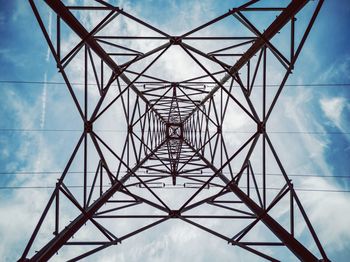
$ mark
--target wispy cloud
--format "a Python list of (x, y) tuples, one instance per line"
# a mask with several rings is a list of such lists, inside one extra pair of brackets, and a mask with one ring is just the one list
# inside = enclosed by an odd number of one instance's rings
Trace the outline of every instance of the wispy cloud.
[[(215, 259), (222, 262), (229, 257), (240, 261), (237, 250), (219, 240), (217, 242), (209, 241), (205, 233), (201, 234), (181, 224), (173, 226), (168, 229), (161, 228), (155, 232), (156, 237), (150, 240), (147, 235), (132, 241), (127, 241), (116, 251), (106, 252), (104, 257), (106, 261), (159, 261), (209, 261)], [(7, 249), (23, 241), (23, 236), (16, 233), (20, 230), (26, 233), (26, 240), (34, 225), (47, 197), (47, 191), (42, 193), (38, 190), (29, 199), (27, 192), (19, 191), (14, 193), (14, 198), (4, 207), (0, 211), (4, 212), (9, 219), (0, 220), (0, 227), (2, 234), (1, 240), (6, 242)], [(323, 195), (319, 194), (319, 197), (311, 196), (306, 203), (311, 213), (311, 221), (320, 221), (319, 226), (320, 230), (329, 228), (329, 220), (335, 221), (339, 226), (327, 243), (332, 248), (340, 240), (349, 240), (348, 231), (344, 230), (347, 221), (341, 217), (332, 217), (333, 212), (327, 211), (327, 216), (320, 212), (324, 209)], [(311, 165), (318, 165), (328, 174), (328, 166), (323, 157), (326, 142), (307, 134), (301, 140), (305, 143), (294, 144), (298, 149), (288, 148), (288, 161), (287, 165), (294, 161), (297, 163), (305, 161), (305, 155), (311, 154), (317, 161)], [(289, 125), (301, 131), (307, 130), (318, 125), (305, 116), (304, 105), (308, 102), (309, 94), (299, 89), (296, 98), (290, 98), (285, 111), (278, 114), (278, 120), (283, 119), (285, 113), (290, 121)], [(58, 157), (62, 158), (58, 152), (54, 153), (49, 150), (44, 140), (34, 139), (28, 147), (39, 141), (40, 147), (33, 158), (32, 165), (27, 165), (23, 167), (29, 170), (42, 170), (44, 166), (49, 170), (55, 170), (54, 158)], [(41, 108), (40, 127), (42, 130), (45, 126), (47, 100), (51, 94), (47, 93), (47, 85), (45, 83), (41, 95), (41, 107), (38, 104), (37, 113)], [(324, 103), (330, 117), (336, 119), (342, 112), (341, 102), (325, 101)], [(339, 212), (342, 206), (349, 202), (348, 197), (343, 194), (328, 198), (327, 206), (337, 207)], [(170, 60), (154, 67), (165, 70), (164, 74), (172, 75), (171, 70), (176, 62), (177, 66), (185, 67), (182, 58)], [(193, 6), (189, 6), (188, 10), (194, 10), (189, 15), (198, 19), (202, 16), (206, 1), (198, 2)], [(15, 179), (17, 183), (25, 186), (44, 184), (37, 178), (29, 177), (25, 180)], [(305, 180), (305, 187), (330, 187), (331, 183), (327, 184)], [(142, 35), (142, 30), (130, 27), (128, 34)], [(77, 61), (72, 68), (79, 74), (83, 64)], [(48, 33), (52, 35), (51, 26), (52, 14), (50, 11)], [(321, 235), (322, 240), (327, 238), (330, 230), (325, 230)], [(286, 141), (281, 138), (275, 143), (285, 147)], [(26, 214), (14, 221), (10, 218), (15, 218), (25, 209)], [(10, 254), (10, 250), (0, 248), (0, 254)], [(51, 177), (43, 181), (49, 185), (55, 181)], [(179, 19), (175, 17), (177, 26), (188, 19)], [(49, 49), (45, 58), (47, 63), (50, 59)], [(232, 126), (233, 129), (240, 127), (243, 121), (238, 121), (239, 126)], [(346, 231), (341, 237), (337, 237), (341, 230)], [(36, 217), (29, 223), (25, 218)], [(47, 82), (47, 72), (45, 72), (43, 81)], [(111, 123), (116, 121), (112, 118), (105, 121)], [(26, 115), (22, 107), (19, 114)], [(341, 204), (340, 206), (332, 205), (333, 201)], [(13, 221), (10, 228), (6, 221)], [(336, 246), (340, 250), (345, 246)], [(334, 105), (339, 108), (334, 111)], [(10, 240), (4, 236), (11, 236)], [(35, 205), (34, 210), (32, 205), (34, 201)], [(181, 30), (175, 28), (176, 32)], [(214, 242), (214, 246), (209, 245)], [(18, 225), (22, 226), (19, 230)], [(93, 19), (92, 15), (89, 19)]]
[[(329, 250), (340, 251), (349, 248), (350, 236), (350, 228), (348, 225), (348, 221), (350, 221), (350, 214), (349, 193), (330, 193), (325, 197), (324, 193), (318, 192), (311, 193), (304, 193), (308, 195), (299, 194), (304, 198), (304, 205), (307, 210), (309, 210), (309, 215), (311, 220), (324, 244)], [(317, 188), (333, 190), (342, 190), (342, 188), (324, 178), (308, 178), (303, 180), (302, 185), (306, 188)], [(332, 226), (329, 225), (330, 221), (332, 221)]]
[(45, 125), (46, 110), (47, 92), (47, 73), (45, 73), (44, 76), (44, 80), (43, 89), (41, 97), (42, 105), (42, 109), (40, 121), (40, 128), (43, 129)]
[(350, 55), (345, 55), (340, 58), (336, 59), (328, 66), (320, 76), (319, 78), (319, 82), (322, 83), (329, 83), (327, 82), (334, 83), (340, 83), (345, 80), (346, 81), (350, 79), (350, 77), (348, 73), (350, 69)]
[[(52, 11), (49, 12), (48, 23), (48, 34), (51, 39), (52, 35)], [(46, 56), (46, 62), (49, 62), (51, 54), (50, 52), (50, 48), (48, 46)]]
[(320, 100), (320, 104), (321, 108), (325, 115), (334, 125), (340, 129), (342, 129), (342, 122), (341, 124), (342, 118), (342, 113), (346, 105), (346, 101), (345, 98), (341, 97), (333, 97), (331, 98), (323, 98)]
[[(47, 70), (44, 75), (44, 80), (43, 89), (41, 97), (42, 105), (42, 111), (40, 121), (40, 128), (43, 129), (45, 125), (46, 110), (47, 92)], [(48, 19), (48, 34), (51, 39), (52, 35), (52, 12), (50, 9)], [(50, 53), (50, 49), (48, 46), (45, 59), (47, 63), (48, 64), (50, 60), (51, 52)]]

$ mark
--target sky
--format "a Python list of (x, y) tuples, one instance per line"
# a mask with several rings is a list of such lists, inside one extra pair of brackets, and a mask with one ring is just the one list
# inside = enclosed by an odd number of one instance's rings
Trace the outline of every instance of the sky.
[[(80, 134), (80, 119), (66, 88), (60, 84), (43, 84), (42, 82), (63, 82), (28, 2), (23, 0), (9, 1), (1, 0), (0, 17), (0, 94), (0, 256), (6, 261), (13, 261), (20, 256), (53, 188), (24, 189), (23, 187), (54, 186), (58, 175), (49, 173), (63, 170)], [(270, 120), (272, 131), (293, 133), (271, 133), (271, 138), (289, 174), (315, 175), (307, 177), (292, 177), (296, 188), (328, 190), (324, 191), (297, 191), (311, 221), (331, 261), (347, 261), (350, 256), (350, 192), (350, 120), (349, 116), (350, 110), (350, 56), (348, 28), (350, 24), (350, 4), (345, 0), (325, 2), (288, 82)], [(232, 261), (262, 261), (257, 257), (178, 221), (162, 225), (128, 240), (121, 245), (101, 253), (100, 261), (186, 261)], [(174, 35), (183, 33), (225, 12), (243, 1), (158, 1), (154, 0), (140, 1), (123, 0), (114, 2), (126, 11)], [(183, 63), (184, 57), (174, 52), (176, 58), (170, 62), (165, 60), (154, 70), (172, 78), (173, 65)], [(242, 130), (247, 126), (243, 120), (229, 122), (227, 129)], [(47, 27), (51, 28), (54, 20), (48, 9), (43, 9), (43, 18)], [(113, 123), (107, 118), (99, 128), (112, 129), (119, 125), (119, 120)], [(125, 33), (140, 33), (139, 28), (125, 24)], [(80, 73), (81, 65), (76, 62), (71, 73), (73, 78)], [(175, 74), (187, 78), (181, 67), (175, 67)], [(68, 48), (75, 38), (68, 38), (64, 48)], [(226, 136), (231, 140), (233, 145), (236, 138), (232, 133)], [(110, 117), (120, 118), (121, 112), (114, 112)], [(84, 17), (88, 24), (91, 17)], [(223, 30), (229, 25), (223, 23)], [(76, 93), (81, 94), (77, 86)], [(272, 83), (275, 77), (271, 74)], [(300, 23), (305, 19), (300, 17)], [(111, 143), (119, 144), (117, 140)]]

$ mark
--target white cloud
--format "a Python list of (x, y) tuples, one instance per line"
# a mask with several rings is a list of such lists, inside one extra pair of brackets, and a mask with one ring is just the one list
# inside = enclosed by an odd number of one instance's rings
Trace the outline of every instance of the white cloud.
[[(14, 190), (16, 191), (1, 190), (0, 195), (0, 213), (1, 217), (0, 222), (0, 252), (1, 256), (4, 261), (12, 261), (18, 259), (18, 255), (22, 250), (24, 243), (29, 237), (30, 231), (28, 227), (34, 228), (35, 225), (44, 206), (48, 199), (49, 190), (35, 190), (29, 189), (27, 190)], [(11, 171), (39, 171), (57, 169), (53, 156), (51, 145), (47, 143), (40, 133), (29, 133), (15, 133), (14, 135), (18, 136), (18, 146), (10, 145), (9, 149), (13, 151), (13, 159), (10, 159), (7, 166), (2, 168)], [(22, 97), (13, 91), (4, 91), (3, 96), (11, 101), (8, 105), (11, 109), (13, 121), (17, 123), (17, 128), (29, 129), (33, 129), (39, 118), (37, 112), (40, 112), (41, 106), (41, 101), (31, 104), (26, 101), (26, 97)], [(18, 174), (13, 176), (7, 186), (27, 186), (48, 185), (53, 182), (53, 177), (40, 175)]]
[(43, 129), (45, 125), (46, 110), (47, 94), (47, 73), (44, 74), (44, 79), (43, 90), (41, 98), (42, 104), (42, 109), (40, 123), (40, 128)]
[(345, 55), (345, 57), (342, 57), (338, 59), (332, 61), (328, 68), (326, 68), (319, 77), (319, 82), (322, 83), (342, 83), (342, 80), (346, 82), (349, 78), (348, 71), (349, 73), (350, 67), (350, 55)]
[[(149, 241), (146, 234), (143, 239), (129, 240), (116, 251), (113, 247), (107, 250), (105, 258), (111, 261), (131, 261), (127, 258), (132, 257), (132, 261), (170, 261), (210, 261), (209, 257), (222, 261), (228, 261), (234, 258), (241, 261), (240, 254), (247, 254), (244, 252), (240, 253), (237, 249), (227, 245), (224, 241), (208, 242), (205, 234), (200, 234), (195, 230), (191, 230), (186, 227), (176, 225), (167, 230), (163, 228), (155, 233), (159, 237)], [(10, 219), (1, 220), (0, 229), (3, 244), (0, 254), (9, 254), (11, 247), (22, 241), (24, 237), (16, 232), (26, 232), (26, 236), (29, 235), (46, 201), (48, 193), (37, 190), (28, 198), (28, 193), (19, 190), (13, 193), (14, 197), (0, 209), (1, 213)], [(328, 198), (327, 202), (322, 201), (323, 195), (319, 197), (313, 196), (306, 201), (311, 215), (311, 220), (316, 223), (320, 222), (321, 239), (324, 240), (330, 234), (332, 235), (326, 242), (331, 248), (340, 240), (348, 240), (348, 233), (342, 234), (342, 230), (348, 232), (344, 228), (346, 220), (342, 217), (337, 221), (339, 225), (333, 234), (328, 230), (324, 230), (327, 226), (334, 210), (327, 210), (327, 214), (320, 213), (326, 204), (328, 206), (335, 202), (340, 203), (339, 208), (347, 203), (347, 196), (335, 194), (333, 198)], [(53, 170), (55, 166), (55, 158), (60, 156), (60, 152), (51, 148), (46, 141), (34, 136), (34, 138), (17, 150), (20, 158), (28, 158), (28, 164), (24, 168), (28, 170)], [(296, 163), (313, 162), (304, 155), (312, 157), (325, 174), (329, 174), (328, 166), (323, 157), (327, 142), (309, 135), (304, 135), (299, 143), (288, 149), (286, 160), (288, 167)], [(285, 120), (285, 114), (290, 121), (287, 127), (294, 126), (298, 130), (307, 130), (311, 127), (320, 127), (315, 123), (311, 121), (312, 117), (305, 116), (302, 106), (309, 101), (309, 94), (300, 89), (295, 97), (287, 99), (285, 110), (275, 116), (279, 120)], [(15, 103), (17, 115), (21, 117), (21, 126), (27, 127), (33, 125), (34, 119), (28, 115), (24, 101)], [(53, 178), (41, 179), (34, 177), (23, 178), (17, 177), (13, 183), (24, 185), (22, 186), (55, 183)], [(185, 66), (179, 56), (172, 60), (168, 60), (157, 66), (166, 74), (172, 75), (171, 69), (175, 66), (181, 67)], [(192, 11), (189, 15), (196, 18), (194, 24), (200, 19), (207, 2), (192, 4), (187, 9)], [(41, 102), (41, 108), (42, 112), (40, 126), (44, 127), (45, 121), (46, 101), (53, 94), (48, 94), (44, 85)], [(72, 63), (73, 74), (80, 74), (83, 66), (78, 59)], [(138, 28), (130, 27), (123, 30), (142, 36), (143, 31)], [(232, 124), (232, 128), (238, 128), (244, 126), (244, 119), (237, 117), (237, 122)], [(285, 149), (288, 141), (280, 137), (275, 143)], [(180, 29), (187, 19), (176, 19), (175, 25)], [(305, 186), (324, 186), (320, 183), (307, 184), (311, 181), (306, 179)], [(113, 123), (117, 114), (112, 114), (103, 124), (109, 121)], [(34, 151), (32, 148), (37, 148), (36, 152), (29, 159), (28, 155)], [(30, 111), (39, 112), (40, 105)], [(64, 48), (68, 48), (73, 41), (68, 41)], [(115, 139), (113, 143), (118, 146), (119, 139)], [(139, 48), (144, 44), (136, 44), (135, 49)], [(257, 257), (253, 256), (252, 260), (260, 261)], [(16, 214), (25, 211), (21, 217)], [(34, 217), (33, 221), (28, 224), (29, 219)], [(337, 245), (339, 250), (345, 246)], [(321, 214), (326, 218), (318, 219)], [(35, 143), (39, 143), (39, 147), (34, 147)], [(316, 163), (310, 163), (312, 168)], [(93, 19), (93, 15), (86, 19)], [(10, 227), (8, 221), (12, 221)], [(118, 256), (113, 255), (120, 252)], [(183, 14), (184, 18), (188, 16)], [(177, 74), (181, 73), (180, 69)]]
[[(48, 23), (48, 33), (50, 40), (52, 36), (52, 11), (49, 12)], [(47, 49), (46, 58), (46, 62), (49, 62), (51, 54), (49, 46)]]
[[(325, 246), (326, 250), (339, 251), (349, 248), (350, 236), (350, 228), (348, 224), (350, 220), (350, 197), (348, 192), (340, 193), (334, 193), (314, 192), (312, 193), (300, 193), (303, 198), (303, 203), (305, 208), (308, 212), (308, 214), (322, 242)], [(334, 182), (324, 178), (308, 178), (302, 181), (302, 186), (306, 188), (313, 188), (338, 191), (344, 190), (339, 186), (337, 186)]]
[(346, 101), (345, 98), (341, 97), (334, 97), (330, 98), (323, 98), (320, 100), (320, 104), (323, 111), (325, 115), (334, 125), (340, 129), (342, 129), (342, 112), (346, 105)]
[[(331, 172), (327, 163), (324, 157), (324, 154), (327, 149), (329, 142), (327, 138), (307, 133), (294, 138), (299, 140), (291, 140), (299, 146), (293, 147), (297, 151), (292, 153), (289, 151), (288, 157), (295, 156), (293, 161), (285, 161), (288, 163), (295, 163), (292, 172), (301, 173), (312, 173), (321, 169), (323, 175), (330, 175)], [(284, 122), (284, 126), (287, 131), (288, 129), (303, 132), (317, 130), (320, 132), (324, 131), (324, 127), (318, 122), (314, 115), (310, 111), (309, 105), (311, 105), (312, 94), (311, 90), (306, 90), (302, 88), (298, 88), (294, 94), (294, 92), (283, 101), (278, 101), (284, 104), (285, 115), (287, 118)], [(304, 158), (301, 158), (300, 155), (304, 155)], [(317, 165), (318, 169), (314, 170)]]

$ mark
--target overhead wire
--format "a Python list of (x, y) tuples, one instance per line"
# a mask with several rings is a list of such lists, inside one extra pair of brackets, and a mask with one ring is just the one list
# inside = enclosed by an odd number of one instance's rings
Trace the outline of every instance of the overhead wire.
[[(341, 193), (350, 193), (350, 190), (329, 189), (305, 188), (295, 188), (296, 191), (309, 192), (320, 192)], [(53, 186), (0, 186), (0, 190), (8, 190), (29, 189), (51, 189), (56, 188)], [(21, 171), (19, 172), (0, 172), (0, 175), (25, 174), (31, 175), (36, 174), (61, 174), (61, 172), (57, 171)], [(338, 175), (333, 176), (331, 175), (326, 175), (294, 174), (288, 174), (289, 177), (302, 177), (325, 178), (345, 178), (349, 180), (350, 176)], [(273, 173), (266, 173), (267, 176), (280, 176), (283, 174)], [(68, 173), (80, 174), (85, 172), (81, 171), (69, 171)], [(268, 187), (265, 189), (276, 190), (281, 190), (278, 188), (272, 187)], [(78, 186), (72, 185), (67, 187), (76, 188), (81, 188), (84, 186)], [(255, 173), (255, 175), (260, 175), (261, 177), (262, 173)], [(87, 173), (96, 173), (91, 171), (87, 171)], [(110, 187), (105, 185), (102, 187)], [(91, 187), (90, 185), (86, 187)], [(245, 188), (247, 187), (242, 187)]]
[[(58, 85), (63, 85), (67, 84), (65, 82), (49, 81), (34, 81), (14, 80), (0, 80), (0, 83), (21, 84), (37, 84)], [(307, 83), (305, 84), (286, 84), (283, 86), (300, 87), (306, 86), (309, 87), (331, 87), (338, 86), (336, 87), (342, 86), (346, 87), (350, 86), (350, 83)], [(281, 85), (277, 84), (267, 84), (264, 86), (269, 87), (277, 87)], [(84, 83), (76, 83), (72, 82), (71, 84), (76, 85), (85, 85)], [(87, 85), (98, 85), (94, 83), (93, 83), (88, 83)], [(262, 87), (262, 85), (254, 85), (257, 87)], [(121, 86), (125, 86), (122, 83)], [(143, 85), (145, 84), (141, 84), (139, 85)]]
[[(54, 186), (0, 186), (0, 190), (14, 190), (33, 189), (53, 189), (56, 187)], [(350, 193), (350, 190), (343, 190), (325, 189), (321, 189), (301, 188), (294, 188), (294, 190), (302, 192), (316, 192), (335, 193)], [(84, 186), (73, 185), (69, 185), (65, 187), (72, 188), (84, 188)], [(281, 190), (281, 188), (271, 187), (266, 187), (267, 190)], [(173, 187), (176, 189), (182, 189), (182, 187)], [(102, 187), (107, 188), (111, 186), (109, 186), (105, 185)], [(250, 189), (255, 189), (255, 187), (250, 187)], [(171, 186), (167, 187), (165, 188), (171, 188)], [(92, 186), (86, 186), (89, 188)], [(244, 188), (248, 188), (246, 187), (241, 187)], [(259, 188), (257, 189), (261, 189), (263, 188)]]
[[(42, 129), (36, 128), (32, 129), (14, 128), (0, 128), (0, 132), (83, 132), (83, 130), (81, 129)], [(266, 133), (277, 134), (306, 134), (327, 135), (343, 135), (350, 134), (350, 132), (330, 131), (325, 132), (319, 131), (269, 131)], [(96, 129), (95, 132), (116, 132), (114, 133), (123, 132), (128, 132), (128, 130), (127, 129), (123, 130), (111, 129)], [(227, 130), (223, 130), (223, 133), (249, 134), (250, 134), (254, 131), (241, 131)], [(139, 132), (141, 130), (134, 130), (135, 132)], [(146, 129), (144, 132), (148, 132)]]
[[(0, 128), (0, 132), (81, 132), (84, 130), (74, 129), (33, 129), (11, 128)], [(334, 131), (330, 132), (308, 131), (270, 131), (267, 133), (282, 134), (309, 134), (332, 135), (339, 135), (350, 134), (350, 132), (340, 132)], [(285, 86), (301, 87), (305, 86), (310, 87), (349, 87), (350, 83), (317, 83), (311, 84), (286, 84)], [(0, 80), (0, 83), (21, 84), (36, 84), (59, 85), (65, 85), (65, 82), (45, 81), (33, 81), (11, 80)], [(305, 177), (328, 178), (350, 178), (350, 176), (334, 175), (317, 175), (295, 174), (290, 174), (287, 176), (294, 177)], [(46, 189), (55, 188), (52, 186), (0, 186), (0, 190), (9, 189)], [(54, 171), (40, 172), (26, 171), (21, 172), (0, 172), (0, 175), (23, 174), (59, 174), (62, 172)], [(299, 191), (318, 192), (350, 192), (350, 191), (346, 190), (339, 190), (317, 189), (304, 189), (300, 188), (295, 190)], [(117, 130), (112, 129), (108, 130), (94, 130), (97, 132), (125, 132), (128, 130)], [(240, 131), (226, 130), (225, 133), (252, 133), (248, 131)], [(266, 87), (275, 87), (280, 86), (277, 84), (266, 84)], [(76, 85), (84, 85), (84, 83), (70, 83)], [(78, 171), (72, 171), (68, 173), (83, 173)], [(276, 174), (269, 173), (268, 176), (279, 175), (281, 174)], [(92, 83), (87, 84), (90, 85), (97, 85)], [(70, 186), (73, 187), (83, 187), (81, 186)], [(269, 189), (277, 189), (275, 188), (266, 188)], [(92, 171), (87, 173), (93, 173)], [(256, 175), (262, 175), (257, 173)], [(261, 85), (255, 85), (258, 86), (263, 86)]]
[[(6, 171), (2, 171), (1, 170), (0, 175), (43, 175), (50, 174), (48, 175), (60, 174), (63, 172), (59, 171), (18, 171), (10, 172)], [(286, 174), (290, 177), (306, 177), (325, 178), (350, 178), (350, 175), (326, 175), (306, 174), (298, 174), (293, 173), (289, 174)], [(83, 171), (69, 171), (66, 173), (75, 174), (81, 174), (85, 172)], [(266, 175), (271, 176), (280, 176), (283, 174), (279, 173), (266, 173)], [(94, 171), (87, 171), (86, 173), (90, 174), (94, 174), (96, 172)], [(200, 174), (213, 174), (210, 172), (203, 172)], [(258, 173), (256, 172), (253, 174), (260, 176), (262, 175), (262, 173)], [(222, 172), (225, 174), (230, 174), (227, 172)], [(116, 171), (111, 171), (114, 172)], [(145, 172), (140, 172), (143, 173)]]

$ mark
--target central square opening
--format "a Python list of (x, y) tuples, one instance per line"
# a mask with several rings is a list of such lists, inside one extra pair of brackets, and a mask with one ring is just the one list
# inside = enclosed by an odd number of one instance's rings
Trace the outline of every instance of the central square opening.
[(183, 127), (181, 123), (171, 123), (167, 124), (167, 138), (174, 139), (179, 139), (183, 138)]

